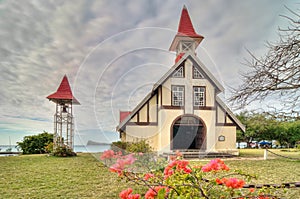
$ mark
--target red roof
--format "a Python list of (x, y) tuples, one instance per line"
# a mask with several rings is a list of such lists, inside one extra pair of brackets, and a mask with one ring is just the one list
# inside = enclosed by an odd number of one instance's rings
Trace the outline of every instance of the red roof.
[(128, 111), (120, 111), (120, 123), (130, 114), (132, 113)]
[(200, 35), (195, 32), (194, 28), (192, 23), (187, 9), (185, 5), (182, 10), (181, 16), (179, 24), (178, 31), (177, 35), (182, 36), (194, 37), (199, 37), (203, 38), (204, 37)]
[(61, 101), (59, 100), (65, 101), (63, 100), (71, 101), (75, 104), (79, 104), (78, 100), (73, 96), (69, 82), (67, 77), (66, 74), (63, 78), (61, 83), (56, 92), (52, 94), (47, 97), (48, 99), (53, 101), (56, 102)]

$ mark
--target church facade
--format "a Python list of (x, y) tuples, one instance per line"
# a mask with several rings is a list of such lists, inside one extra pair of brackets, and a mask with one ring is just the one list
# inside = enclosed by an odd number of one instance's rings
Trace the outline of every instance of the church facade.
[(224, 89), (220, 83), (199, 59), (196, 55), (195, 50), (202, 41), (204, 37), (196, 33), (187, 10), (185, 6), (182, 10), (178, 31), (171, 45), (170, 51), (176, 51), (176, 58), (175, 63), (170, 69), (153, 87), (151, 91), (131, 112), (120, 112), (120, 124), (116, 127), (122, 141), (131, 142), (135, 142), (141, 140), (146, 140), (156, 152), (168, 152), (176, 150), (197, 150), (205, 152), (224, 152), (233, 154), (237, 154), (236, 145), (236, 133), (237, 129), (245, 132), (245, 127), (234, 115), (218, 96)]

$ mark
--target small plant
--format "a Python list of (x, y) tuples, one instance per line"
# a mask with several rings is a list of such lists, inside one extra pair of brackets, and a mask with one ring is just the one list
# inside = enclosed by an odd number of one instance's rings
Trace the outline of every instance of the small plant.
[(112, 150), (117, 152), (120, 151), (124, 152), (125, 151), (135, 153), (140, 153), (138, 152), (147, 153), (152, 152), (153, 150), (149, 144), (144, 140), (140, 140), (142, 141), (130, 142), (124, 142), (120, 141), (116, 142), (113, 142), (111, 148)]
[(53, 150), (53, 155), (59, 157), (68, 157), (74, 156), (78, 155), (74, 152), (73, 151), (71, 148), (65, 145), (57, 147)]
[(46, 152), (50, 154), (53, 153), (53, 142), (49, 143), (45, 148)]

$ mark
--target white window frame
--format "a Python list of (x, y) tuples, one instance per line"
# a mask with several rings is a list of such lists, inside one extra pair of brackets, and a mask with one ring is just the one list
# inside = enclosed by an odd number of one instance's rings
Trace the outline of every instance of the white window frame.
[(196, 86), (194, 87), (193, 88), (193, 103), (195, 107), (204, 107), (205, 105), (206, 95), (205, 97), (206, 92), (206, 88), (202, 86)]
[(181, 44), (181, 51), (184, 52), (192, 51), (193, 53), (194, 49), (194, 42), (192, 41), (182, 41)]
[(184, 103), (185, 87), (181, 85), (172, 85), (171, 88), (171, 94), (172, 106), (184, 106)]

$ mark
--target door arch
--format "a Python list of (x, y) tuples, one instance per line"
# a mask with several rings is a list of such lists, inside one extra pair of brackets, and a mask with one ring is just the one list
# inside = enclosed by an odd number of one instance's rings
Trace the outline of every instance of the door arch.
[(194, 115), (193, 115), (187, 114), (189, 115), (183, 115), (176, 118), (173, 122), (171, 128), (171, 137), (170, 135), (171, 150), (205, 150), (206, 148), (206, 128), (205, 124), (202, 120), (202, 119)]

